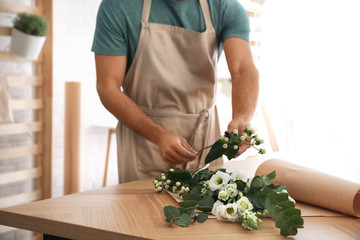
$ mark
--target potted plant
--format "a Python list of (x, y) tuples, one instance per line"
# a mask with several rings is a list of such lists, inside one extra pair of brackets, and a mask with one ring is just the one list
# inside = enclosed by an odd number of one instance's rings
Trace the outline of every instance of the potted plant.
[(12, 30), (11, 43), (10, 52), (17, 55), (30, 59), (36, 60), (40, 53), (46, 38), (46, 34), (49, 28), (49, 24), (44, 18), (44, 17), (33, 14), (19, 13), (14, 21), (14, 26)]

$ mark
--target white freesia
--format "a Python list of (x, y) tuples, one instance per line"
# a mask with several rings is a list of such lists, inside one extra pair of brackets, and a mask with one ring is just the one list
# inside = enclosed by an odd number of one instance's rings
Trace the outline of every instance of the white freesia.
[(231, 197), (234, 197), (238, 195), (237, 185), (234, 183), (230, 184), (228, 184), (225, 188), (226, 193)]
[(221, 207), (220, 206), (219, 212), (221, 216), (226, 220), (224, 221), (229, 221), (234, 222), (238, 220), (239, 218), (238, 214), (237, 213), (237, 204), (235, 203), (230, 203)]
[(247, 197), (244, 196), (240, 198), (236, 203), (239, 210), (242, 211), (248, 210), (249, 211), (253, 209), (253, 205), (252, 204)]
[(219, 201), (217, 201), (213, 204), (212, 213), (217, 219), (217, 220), (221, 221), (225, 221), (225, 218), (222, 217), (220, 213), (220, 212), (224, 206), (222, 202), (218, 200)]
[(230, 175), (227, 173), (223, 173), (225, 172), (218, 171), (210, 178), (209, 185), (210, 190), (214, 191), (222, 188), (228, 183), (230, 179)]
[(239, 169), (235, 169), (231, 174), (231, 180), (234, 181), (239, 180), (246, 181), (247, 179), (245, 172)]

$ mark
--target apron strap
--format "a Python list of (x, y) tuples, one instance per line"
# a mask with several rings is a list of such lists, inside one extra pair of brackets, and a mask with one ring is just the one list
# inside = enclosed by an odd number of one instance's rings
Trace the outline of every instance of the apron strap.
[(213, 28), (213, 25), (211, 16), (209, 7), (208, 2), (207, 0), (199, 0), (200, 2), (201, 7), (205, 22), (206, 28), (206, 29), (210, 28)]
[(144, 0), (143, 6), (142, 17), (142, 23), (148, 23), (149, 16), (150, 14), (151, 4), (151, 0)]

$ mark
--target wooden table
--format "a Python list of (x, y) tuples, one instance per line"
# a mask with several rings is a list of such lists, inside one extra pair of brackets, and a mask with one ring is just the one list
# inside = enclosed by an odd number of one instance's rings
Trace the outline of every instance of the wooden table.
[[(204, 223), (195, 223), (189, 227), (169, 226), (165, 221), (162, 208), (167, 205), (177, 205), (176, 201), (166, 193), (155, 193), (153, 188), (152, 179), (148, 179), (122, 184), (97, 190), (84, 192), (7, 208), (0, 210), (0, 224), (25, 229), (50, 235), (73, 239), (99, 240), (106, 239), (200, 239), (290, 239), (322, 239), (351, 240), (360, 239), (360, 219), (334, 213), (332, 217), (316, 216), (310, 217), (304, 216), (305, 227), (299, 230), (298, 234), (294, 237), (285, 238), (280, 236), (279, 231), (270, 218), (264, 218), (257, 231), (247, 231), (239, 224), (218, 221), (214, 219), (209, 219)], [(259, 164), (255, 161), (248, 161), (236, 161), (225, 166), (230, 170), (234, 167), (241, 167), (251, 173)]]

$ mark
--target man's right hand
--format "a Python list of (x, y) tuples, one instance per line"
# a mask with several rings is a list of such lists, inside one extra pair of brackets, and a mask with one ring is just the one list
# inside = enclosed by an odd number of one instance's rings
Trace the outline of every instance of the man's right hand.
[(185, 138), (179, 136), (170, 131), (165, 131), (164, 133), (160, 135), (159, 139), (157, 144), (159, 148), (164, 161), (174, 165), (186, 163), (190, 161), (195, 160), (197, 156), (197, 152), (193, 149), (191, 147), (188, 143)]

